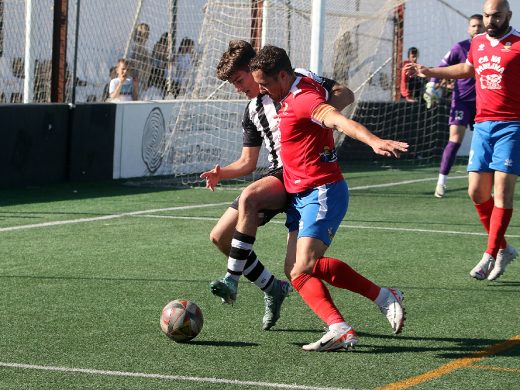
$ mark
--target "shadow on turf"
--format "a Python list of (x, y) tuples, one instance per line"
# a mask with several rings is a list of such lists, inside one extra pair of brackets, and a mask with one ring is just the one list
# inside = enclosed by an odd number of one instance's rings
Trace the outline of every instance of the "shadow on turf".
[(194, 340), (191, 340), (185, 344), (196, 345), (206, 346), (229, 347), (252, 347), (259, 346), (259, 343), (243, 342), (220, 341), (214, 341)]
[[(376, 334), (364, 332), (357, 332), (361, 342), (352, 350), (356, 353), (367, 354), (378, 354), (387, 353), (385, 354), (428, 352), (438, 352), (437, 356), (441, 358), (452, 359), (462, 358), (476, 353), (496, 344), (504, 342), (502, 339), (488, 339), (436, 337), (397, 336)], [(421, 346), (391, 345), (387, 346), (370, 344), (366, 342), (369, 338), (376, 339), (402, 341), (418, 341), (430, 344), (432, 342), (452, 343), (449, 345), (419, 347)], [(520, 356), (520, 348), (513, 348), (500, 352), (500, 356)], [(301, 348), (305, 343), (290, 343)], [(316, 341), (313, 339), (308, 342)], [(315, 330), (314, 333), (319, 333)]]

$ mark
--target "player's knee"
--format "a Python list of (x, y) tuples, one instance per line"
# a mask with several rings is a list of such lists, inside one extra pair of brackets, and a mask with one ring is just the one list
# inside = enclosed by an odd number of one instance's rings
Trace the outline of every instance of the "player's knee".
[(239, 204), (239, 208), (245, 211), (256, 212), (260, 210), (260, 200), (256, 192), (252, 191), (248, 191), (248, 189), (247, 189), (242, 192), (242, 193), (240, 197)]
[(222, 246), (223, 236), (222, 232), (218, 229), (213, 229), (210, 233), (209, 238), (212, 243), (219, 248)]
[(468, 194), (470, 198), (474, 204), (482, 204), (486, 202), (489, 198), (490, 194), (484, 194), (477, 188), (473, 187), (469, 186), (471, 187), (468, 187)]
[(295, 264), (293, 268), (289, 270), (287, 275), (287, 269), (286, 272), (286, 276), (291, 280), (295, 279), (295, 278), (304, 273), (308, 274), (312, 274), (314, 266), (314, 262), (304, 262), (306, 263)]

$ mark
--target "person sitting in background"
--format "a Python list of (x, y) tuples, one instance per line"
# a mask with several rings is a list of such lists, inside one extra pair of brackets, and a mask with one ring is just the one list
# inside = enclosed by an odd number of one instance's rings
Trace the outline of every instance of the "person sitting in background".
[(117, 69), (117, 77), (111, 80), (109, 88), (109, 94), (112, 101), (130, 101), (138, 99), (138, 83), (137, 79), (129, 76), (129, 64), (127, 60), (122, 58), (118, 60)]

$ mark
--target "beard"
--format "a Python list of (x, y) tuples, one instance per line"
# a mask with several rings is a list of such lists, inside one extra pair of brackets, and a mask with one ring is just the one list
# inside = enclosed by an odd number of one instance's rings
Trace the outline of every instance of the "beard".
[(490, 23), (490, 24), (486, 26), (486, 31), (489, 36), (495, 38), (502, 37), (500, 36), (506, 35), (505, 34), (509, 28), (509, 19), (505, 19), (503, 23), (501, 23), (503, 24), (498, 26)]

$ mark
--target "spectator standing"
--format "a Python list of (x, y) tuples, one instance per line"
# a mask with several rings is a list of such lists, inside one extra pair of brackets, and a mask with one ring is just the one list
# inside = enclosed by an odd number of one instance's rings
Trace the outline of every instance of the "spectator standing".
[(415, 102), (419, 101), (422, 92), (423, 82), (421, 78), (413, 75), (407, 75), (405, 72), (405, 68), (407, 64), (413, 64), (417, 63), (419, 55), (419, 50), (415, 47), (409, 47), (407, 55), (407, 60), (404, 61), (401, 76), (401, 82), (400, 89), (402, 98), (407, 102)]

